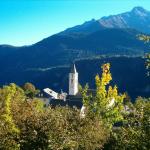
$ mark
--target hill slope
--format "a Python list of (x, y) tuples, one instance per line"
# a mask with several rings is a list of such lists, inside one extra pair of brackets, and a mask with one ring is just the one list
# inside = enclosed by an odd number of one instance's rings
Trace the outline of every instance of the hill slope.
[(33, 45), (24, 47), (16, 48), (12, 47), (12, 51), (10, 49), (11, 47), (4, 47), (0, 48), (0, 68), (6, 70), (21, 70), (35, 68), (44, 68), (54, 66), (63, 65), (67, 64), (76, 59), (84, 58), (93, 56), (102, 55), (139, 55), (143, 55), (148, 48), (145, 44), (137, 39), (137, 35), (141, 33), (132, 29), (106, 29), (99, 31), (86, 35), (79, 36), (59, 35), (55, 35), (45, 39)]
[[(138, 40), (137, 36), (143, 32), (150, 33), (149, 25), (150, 21), (150, 15), (149, 11), (147, 11), (140, 7), (136, 7), (130, 12), (125, 13), (121, 14), (102, 18), (98, 20), (92, 20), (87, 22), (82, 25), (76, 26), (42, 40), (41, 41), (29, 46), (17, 47), (6, 45), (0, 45), (0, 85), (6, 84), (10, 82), (15, 82), (19, 84), (29, 81), (36, 83), (39, 88), (43, 88), (48, 85), (57, 90), (62, 85), (59, 83), (62, 83), (66, 85), (60, 77), (64, 77), (66, 75), (61, 72), (62, 70), (57, 68), (50, 71), (43, 71), (44, 70), (49, 70), (49, 68), (67, 65), (74, 60), (78, 60), (87, 58), (96, 57), (100, 55), (106, 55), (110, 56), (117, 55), (125, 55), (132, 56), (143, 55), (149, 49), (148, 45), (144, 44), (143, 42)], [(130, 62), (134, 66), (131, 70), (127, 70), (130, 65), (126, 59), (123, 66), (127, 71), (122, 74), (116, 74), (114, 77), (118, 84), (120, 88), (122, 87), (130, 93), (137, 96), (137, 93), (141, 93), (149, 88), (147, 84), (150, 81), (146, 79), (142, 79), (144, 75), (144, 66), (141, 71), (136, 67), (141, 67), (141, 60), (137, 61)], [(118, 66), (114, 65), (114, 69), (118, 69), (122, 68), (122, 60), (120, 56), (120, 62), (118, 57), (115, 62)], [(84, 74), (84, 78), (82, 77), (82, 84), (88, 78), (88, 74)], [(85, 63), (80, 66), (86, 66), (87, 61), (82, 61)], [(133, 70), (134, 68), (136, 72), (130, 74)], [(88, 66), (93, 68), (93, 64)], [(128, 83), (128, 87), (125, 87), (126, 83)], [(135, 83), (140, 80), (139, 84)], [(138, 79), (136, 75), (140, 75)], [(37, 70), (42, 70), (42, 73)], [(143, 65), (144, 63), (143, 59), (142, 61)], [(137, 90), (133, 89), (137, 87)], [(55, 82), (56, 80), (60, 82)], [(87, 68), (87, 72), (89, 71)], [(92, 72), (94, 73), (94, 69)]]
[[(94, 88), (95, 86), (95, 81), (94, 81), (96, 73), (100, 73), (100, 66), (104, 63), (108, 62), (111, 63), (111, 71), (113, 79), (113, 82), (110, 82), (114, 85), (116, 83), (119, 88), (119, 92), (123, 92), (127, 91), (130, 95), (132, 98), (136, 98), (138, 96), (150, 96), (150, 78), (146, 76), (145, 61), (144, 59), (137, 57), (133, 58), (127, 57), (111, 57), (109, 58), (93, 59), (85, 60), (81, 60), (76, 62), (76, 67), (79, 74), (79, 81), (81, 85), (86, 85), (84, 84), (89, 83), (90, 88)], [(51, 88), (56, 91), (60, 92), (61, 88), (62, 89), (67, 92), (68, 90), (68, 73), (70, 72), (70, 68), (68, 67), (58, 67), (56, 68), (44, 70), (27, 70), (16, 72), (17, 71), (12, 71), (5, 73), (1, 73), (0, 76), (0, 85), (6, 84), (12, 82), (14, 82), (18, 84), (18, 85), (22, 85), (26, 82), (31, 82), (35, 84), (38, 88), (42, 89), (47, 87)]]
[(118, 15), (114, 15), (102, 18), (98, 20), (92, 20), (87, 22), (82, 25), (76, 26), (42, 40), (35, 44), (29, 46), (21, 47), (14, 47), (6, 45), (0, 46), (0, 65), (1, 71), (14, 70), (20, 70), (36, 68), (43, 68), (47, 67), (63, 65), (67, 64), (76, 59), (77, 59), (100, 55), (143, 55), (147, 50), (149, 48), (137, 39), (137, 35), (142, 33), (140, 32), (145, 32), (150, 33), (150, 28), (149, 24), (150, 20), (150, 12), (140, 7), (135, 7), (132, 11), (124, 13)]

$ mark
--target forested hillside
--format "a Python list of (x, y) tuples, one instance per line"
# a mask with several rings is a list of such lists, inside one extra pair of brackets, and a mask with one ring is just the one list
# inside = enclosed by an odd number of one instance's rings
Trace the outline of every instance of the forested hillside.
[(33, 45), (29, 46), (20, 47), (2, 46), (0, 48), (0, 64), (1, 72), (8, 71), (23, 70), (37, 68), (44, 68), (54, 66), (65, 65), (71, 63), (73, 60), (83, 58), (95, 56), (100, 55), (116, 55), (141, 56), (148, 51), (148, 46), (138, 39), (137, 35), (141, 34), (141, 32), (131, 29), (103, 29), (105, 30), (98, 31), (89, 35), (79, 35), (81, 34), (75, 35), (54, 35), (43, 40)]
[[(75, 26), (64, 31), (48, 37), (34, 44), (28, 46), (16, 47), (8, 45), (0, 45), (0, 64), (1, 72), (0, 85), (6, 84), (14, 81), (19, 84), (21, 84), (27, 80), (31, 81), (40, 80), (36, 84), (41, 88), (48, 86), (45, 84), (41, 76), (46, 72), (37, 72), (36, 76), (34, 72), (40, 68), (42, 69), (61, 66), (68, 65), (72, 63), (72, 61), (83, 59), (91, 57), (97, 57), (98, 55), (113, 56), (119, 55), (120, 56), (124, 55), (129, 56), (144, 56), (144, 54), (148, 52), (149, 48), (148, 44), (143, 42), (144, 41), (139, 40), (138, 35), (144, 33), (148, 34), (150, 33), (148, 21), (150, 20), (150, 12), (140, 7), (136, 7), (132, 10), (121, 14), (104, 17), (98, 20), (94, 20), (88, 21), (81, 25)], [(53, 81), (54, 76), (50, 75), (46, 82)], [(57, 91), (60, 84), (57, 83), (56, 87)], [(53, 82), (49, 85), (53, 87)], [(50, 72), (54, 72), (55, 69)], [(122, 67), (121, 65), (118, 67)], [(66, 90), (66, 88), (63, 89)]]
[[(87, 94), (88, 86), (79, 89), (82, 95), (83, 104), (87, 111), (82, 112), (75, 107), (71, 108), (66, 106), (62, 107), (45, 107), (43, 102), (35, 97), (38, 91), (32, 84), (27, 83), (22, 87), (12, 84), (0, 88), (0, 150), (22, 150), (31, 149), (35, 150), (39, 149), (44, 150), (49, 150), (60, 149), (64, 150), (68, 149), (77, 150), (81, 149), (86, 150), (91, 149), (96, 150), (118, 150), (122, 149), (145, 150), (149, 150), (149, 121), (150, 103), (149, 99), (138, 98), (135, 103), (132, 103), (127, 95), (118, 93), (118, 87), (108, 85), (112, 79), (112, 76), (110, 70), (110, 64), (108, 63), (102, 65), (102, 70), (100, 74), (96, 76), (95, 80), (96, 86), (94, 95)], [(112, 99), (114, 103), (111, 103)]]
[[(79, 76), (79, 81), (81, 85), (86, 85), (84, 84), (89, 83), (90, 88), (94, 88), (95, 86), (94, 77), (99, 71), (100, 66), (104, 63), (106, 62), (110, 62), (113, 79), (112, 84), (117, 84), (120, 92), (125, 92), (127, 91), (132, 98), (136, 98), (138, 96), (146, 96), (146, 97), (150, 96), (150, 78), (148, 78), (146, 74), (145, 63), (145, 59), (144, 59), (140, 57), (113, 57), (107, 58), (104, 57), (95, 59), (97, 58), (76, 61), (77, 72), (78, 70)], [(62, 88), (62, 90), (68, 92), (68, 75), (70, 71), (70, 65), (67, 65), (69, 66), (55, 68), (35, 69), (20, 71), (7, 71), (3, 73), (1, 71), (0, 78), (0, 84), (2, 85), (7, 84), (13, 82), (19, 84), (17, 85), (22, 85), (26, 82), (30, 82), (36, 85), (36, 87), (42, 90), (42, 89), (47, 87), (51, 88), (56, 91), (60, 92)]]

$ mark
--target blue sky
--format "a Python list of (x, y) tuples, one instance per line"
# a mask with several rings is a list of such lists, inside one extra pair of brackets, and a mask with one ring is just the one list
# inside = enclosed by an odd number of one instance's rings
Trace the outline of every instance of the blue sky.
[(84, 22), (93, 19), (91, 18), (97, 19), (101, 18), (101, 17), (120, 13), (130, 11), (133, 7), (137, 6), (141, 6), (146, 9), (150, 10), (150, 0), (0, 0), (0, 44), (8, 44), (18, 46), (27, 45), (35, 43), (46, 37), (64, 30), (69, 27), (84, 23)]

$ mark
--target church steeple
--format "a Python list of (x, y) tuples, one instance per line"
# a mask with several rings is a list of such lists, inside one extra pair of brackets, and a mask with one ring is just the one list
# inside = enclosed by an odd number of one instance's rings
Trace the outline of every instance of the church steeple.
[(76, 69), (74, 62), (71, 66), (71, 70), (70, 73), (76, 73), (77, 72)]
[(78, 92), (78, 74), (74, 63), (73, 65), (72, 63), (71, 68), (69, 75), (69, 95), (76, 95)]

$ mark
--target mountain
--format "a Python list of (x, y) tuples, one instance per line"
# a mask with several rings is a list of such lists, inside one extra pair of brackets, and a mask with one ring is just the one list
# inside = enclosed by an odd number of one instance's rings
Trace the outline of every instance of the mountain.
[[(89, 59), (76, 61), (76, 67), (79, 74), (79, 81), (81, 85), (85, 85), (87, 83), (89, 84), (90, 88), (95, 88), (95, 76), (98, 72), (99, 73), (101, 74), (101, 70), (100, 66), (104, 63), (109, 62), (111, 65), (111, 70), (113, 81), (110, 83), (113, 85), (117, 85), (120, 93), (121, 91), (122, 93), (127, 91), (130, 96), (134, 99), (138, 96), (141, 96), (150, 97), (150, 78), (146, 76), (145, 61), (143, 58), (137, 57), (125, 57), (119, 56), (121, 57), (110, 57), (105, 58), (105, 57), (94, 59)], [(0, 85), (3, 85), (8, 83), (13, 82), (17, 83), (18, 85), (22, 85), (26, 82), (31, 82), (36, 85), (36, 87), (42, 90), (44, 88), (48, 87), (58, 92), (62, 90), (66, 92), (68, 91), (68, 74), (70, 71), (70, 66), (65, 66), (67, 67), (61, 67), (51, 68), (43, 70), (42, 69), (32, 70), (12, 71), (7, 71), (7, 73), (0, 72)]]
[(65, 30), (66, 31), (61, 32), (61, 34), (80, 34), (84, 33), (85, 34), (89, 34), (97, 31), (102, 30), (106, 28), (128, 28), (135, 29), (144, 33), (150, 34), (150, 11), (143, 9), (145, 8), (139, 7), (134, 7), (130, 12), (126, 12), (121, 14), (108, 16), (109, 17), (102, 17), (102, 18), (97, 20), (93, 19), (84, 23), (81, 25), (76, 26)]
[[(148, 46), (142, 42), (138, 40), (137, 36), (143, 32), (149, 33), (150, 12), (140, 7), (136, 7), (130, 12), (122, 13), (122, 14), (104, 17), (98, 20), (91, 19), (93, 20), (86, 22), (82, 25), (76, 26), (59, 33), (51, 36), (42, 40), (41, 41), (29, 46), (19, 47), (15, 47), (7, 45), (0, 45), (0, 65), (1, 71), (14, 70), (20, 70), (38, 68), (44, 68), (48, 67), (55, 66), (65, 65), (76, 59), (81, 59), (89, 57), (93, 57), (99, 55), (143, 55), (148, 50)], [(137, 30), (140, 29), (140, 31)]]
[[(98, 20), (93, 19), (84, 23), (84, 24), (73, 27), (44, 39), (32, 45), (20, 47), (16, 47), (8, 45), (0, 45), (0, 86), (7, 83), (14, 82), (20, 84), (23, 82), (31, 81), (35, 81), (36, 78), (38, 83), (38, 87), (43, 87), (43, 80), (47, 80), (45, 82), (51, 81), (53, 83), (61, 73), (61, 68), (71, 63), (72, 61), (90, 58), (98, 58), (103, 55), (108, 56), (119, 56), (126, 55), (130, 57), (133, 56), (143, 56), (147, 51), (148, 53), (149, 46), (138, 39), (137, 35), (145, 33), (150, 34), (150, 12), (140, 7), (135, 7), (131, 12), (127, 12), (122, 14), (105, 17)], [(39, 70), (43, 71), (48, 70), (53, 70), (48, 77), (44, 74), (39, 72)], [(127, 77), (124, 81), (130, 83), (130, 81)], [(119, 67), (123, 67), (120, 61)], [(61, 86), (57, 83), (53, 85)], [(120, 79), (121, 73), (120, 76), (115, 76)], [(126, 75), (130, 78), (130, 74)], [(139, 63), (136, 60), (135, 63)], [(146, 88), (144, 84), (143, 88)], [(136, 67), (133, 69), (137, 69)], [(84, 67), (84, 65), (81, 66)], [(140, 78), (137, 79), (140, 80)]]
[[(75, 36), (77, 37), (66, 35), (61, 35), (57, 34), (47, 38), (33, 45), (25, 47), (16, 48), (12, 47), (10, 51), (10, 47), (4, 47), (0, 49), (0, 63), (0, 68), (6, 70), (20, 70), (38, 68), (45, 68), (53, 66), (65, 65), (76, 59), (81, 59), (89, 57), (94, 57), (98, 55), (143, 55), (147, 51), (148, 47), (147, 45), (137, 39), (137, 35), (141, 33), (132, 29), (117, 29), (106, 29), (102, 30), (89, 34), (85, 36)], [(3, 55), (5, 50), (5, 56)], [(5, 49), (8, 48), (8, 50)]]

